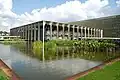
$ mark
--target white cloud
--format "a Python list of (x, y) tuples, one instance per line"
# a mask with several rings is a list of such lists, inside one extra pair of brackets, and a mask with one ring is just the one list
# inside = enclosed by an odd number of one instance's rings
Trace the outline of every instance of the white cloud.
[[(120, 14), (120, 7), (118, 6), (114, 8), (110, 8), (112, 7), (108, 5), (109, 3), (109, 1), (107, 0), (89, 0), (83, 3), (82, 3), (78, 0), (67, 1), (63, 4), (55, 6), (57, 7), (53, 7), (47, 8), (45, 7), (41, 9), (35, 9), (30, 13), (28, 13), (26, 12), (20, 15), (18, 15), (12, 12), (12, 0), (0, 0), (0, 23), (1, 29), (5, 29), (6, 28), (6, 30), (10, 28), (12, 27), (10, 26), (14, 27), (24, 24), (36, 21), (43, 20), (48, 20), (64, 22), (72, 21), (81, 20), (87, 19), (100, 17), (105, 16), (111, 15)], [(116, 5), (120, 5), (120, 0), (115, 2), (118, 4)], [(3, 28), (4, 26), (5, 28)]]
[(60, 21), (64, 22), (68, 21), (72, 21), (81, 20), (85, 19), (98, 17), (103, 16), (104, 16), (102, 12), (99, 12), (99, 10), (100, 10), (106, 6), (108, 5), (108, 0), (89, 0), (84, 3), (82, 3), (78, 0), (74, 0), (72, 1), (66, 1), (66, 3), (59, 5), (55, 7), (45, 8), (47, 7), (45, 7), (41, 9), (36, 9), (34, 10), (30, 13), (25, 13), (25, 14), (20, 16), (20, 17), (25, 18), (26, 18), (32, 21), (32, 20), (34, 21), (41, 20), (45, 20)]
[(120, 5), (120, 0), (117, 0), (116, 3), (119, 8)]
[(11, 26), (10, 26), (12, 23), (13, 19), (16, 19), (14, 18), (18, 16), (17, 15), (11, 11), (12, 7), (12, 0), (0, 0), (0, 30), (7, 30), (8, 31)]

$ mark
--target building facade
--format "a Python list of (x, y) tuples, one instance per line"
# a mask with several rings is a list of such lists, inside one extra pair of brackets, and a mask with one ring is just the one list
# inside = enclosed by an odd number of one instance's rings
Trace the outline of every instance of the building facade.
[(77, 25), (73, 25), (65, 23), (54, 22), (50, 21), (41, 21), (37, 22), (29, 24), (14, 28), (10, 29), (10, 35), (13, 36), (22, 36), (20, 37), (26, 40), (33, 40), (31, 41), (35, 40), (33, 41), (39, 40), (43, 41), (44, 40), (46, 41), (47, 40), (62, 39), (77, 40), (89, 38), (102, 38), (103, 36), (103, 30), (101, 29), (86, 27)]
[(69, 24), (74, 24), (72, 25), (76, 24), (78, 25), (87, 26), (93, 28), (97, 28), (105, 30), (104, 31), (103, 36), (105, 37), (120, 38), (120, 15), (114, 15), (116, 16), (111, 16), (99, 18), (86, 20), (81, 21), (69, 22)]

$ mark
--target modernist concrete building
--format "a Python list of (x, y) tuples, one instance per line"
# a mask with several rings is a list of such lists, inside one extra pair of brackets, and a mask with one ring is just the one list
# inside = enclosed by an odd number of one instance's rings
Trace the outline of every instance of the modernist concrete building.
[(10, 35), (13, 36), (21, 36), (23, 39), (28, 40), (35, 40), (33, 41), (39, 40), (43, 41), (44, 40), (62, 39), (67, 39), (72, 40), (76, 39), (77, 40), (89, 38), (102, 38), (103, 36), (103, 30), (101, 29), (86, 27), (85, 26), (73, 25), (65, 23), (54, 22), (48, 21), (40, 21), (38, 22), (37, 22), (29, 24), (14, 28), (10, 29)]
[(120, 15), (113, 15), (115, 16), (111, 16), (99, 18), (86, 20), (81, 21), (69, 22), (69, 24), (74, 24), (72, 25), (76, 24), (78, 25), (87, 26), (92, 28), (96, 28), (103, 29), (104, 33), (103, 34), (104, 37), (119, 38), (120, 38)]

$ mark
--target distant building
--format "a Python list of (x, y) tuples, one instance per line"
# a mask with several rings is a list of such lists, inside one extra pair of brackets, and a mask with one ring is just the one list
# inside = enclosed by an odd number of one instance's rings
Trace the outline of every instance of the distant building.
[(112, 16), (99, 18), (86, 20), (81, 21), (69, 22), (69, 24), (75, 24), (85, 26), (87, 26), (91, 28), (97, 28), (105, 30), (104, 31), (103, 36), (106, 37), (115, 37), (120, 38), (120, 15), (114, 15), (116, 16)]
[(23, 39), (28, 40), (47, 40), (62, 39), (67, 39), (72, 40), (76, 39), (77, 40), (85, 38), (89, 38), (93, 37), (102, 38), (103, 36), (103, 30), (98, 28), (92, 28), (84, 26), (80, 26), (75, 24), (73, 25), (65, 23), (54, 22), (50, 21), (39, 21), (34, 23), (33, 23), (25, 25), (24, 25), (10, 29), (10, 35), (13, 36), (21, 36)]
[(20, 39), (20, 36), (0, 36), (0, 41), (6, 40), (10, 40), (15, 39), (13, 40), (17, 39)]

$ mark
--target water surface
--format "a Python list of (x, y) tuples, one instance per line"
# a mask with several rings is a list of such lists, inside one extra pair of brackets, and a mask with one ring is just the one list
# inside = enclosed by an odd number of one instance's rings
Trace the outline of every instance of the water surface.
[[(24, 80), (62, 80), (68, 77), (69, 76), (70, 76), (79, 72), (81, 72), (85, 70), (89, 69), (100, 64), (102, 62), (100, 61), (94, 61), (88, 60), (77, 58), (64, 58), (57, 60), (57, 59), (50, 61), (44, 61), (44, 62), (37, 59), (29, 56), (25, 54), (18, 49), (17, 49), (14, 47), (10, 45), (6, 45), (0, 44), (0, 58), (9, 66)], [(29, 54), (29, 53), (30, 52), (26, 53)]]

